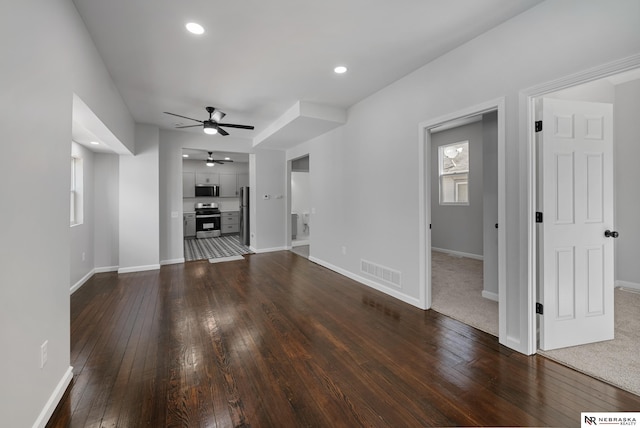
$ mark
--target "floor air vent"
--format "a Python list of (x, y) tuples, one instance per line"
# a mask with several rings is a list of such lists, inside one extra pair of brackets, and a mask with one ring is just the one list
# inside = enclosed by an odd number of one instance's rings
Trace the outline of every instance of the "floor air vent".
[(401, 272), (361, 259), (361, 271), (382, 280), (399, 288), (401, 288)]

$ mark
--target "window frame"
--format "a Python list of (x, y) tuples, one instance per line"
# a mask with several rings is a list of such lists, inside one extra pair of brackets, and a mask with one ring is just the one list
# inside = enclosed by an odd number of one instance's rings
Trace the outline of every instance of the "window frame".
[[(470, 186), (470, 154), (469, 141), (467, 140), (457, 142), (438, 146), (438, 176), (439, 204), (442, 206), (466, 206), (470, 205), (470, 196), (469, 192)], [(444, 171), (444, 160), (446, 148), (454, 146), (466, 145), (468, 156), (467, 170), (448, 172)], [(454, 201), (444, 201), (444, 194), (443, 183), (445, 178), (453, 178), (453, 183)], [(465, 201), (458, 201), (459, 186), (466, 183), (466, 190), (467, 196)]]

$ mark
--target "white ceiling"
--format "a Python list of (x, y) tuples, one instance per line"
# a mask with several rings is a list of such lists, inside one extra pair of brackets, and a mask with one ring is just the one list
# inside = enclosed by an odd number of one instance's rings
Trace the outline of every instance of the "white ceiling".
[[(83, 19), (115, 83), (136, 122), (154, 124), (165, 129), (173, 128), (177, 123), (187, 125), (193, 122), (162, 114), (167, 111), (199, 119), (208, 117), (204, 107), (210, 105), (228, 113), (223, 122), (255, 125), (254, 131), (226, 128), (235, 137), (259, 141), (262, 147), (285, 148), (292, 143), (283, 144), (276, 136), (270, 138), (264, 134), (299, 101), (329, 108), (345, 109), (432, 60), (535, 5), (542, 0), (328, 0), (314, 2), (297, 0), (240, 0), (232, 1), (204, 0), (73, 0)], [(198, 37), (187, 32), (184, 25), (192, 20), (205, 27), (206, 33)], [(350, 71), (342, 75), (333, 74), (333, 67), (346, 64)], [(201, 128), (192, 128), (183, 132), (201, 132)], [(277, 128), (278, 132), (286, 134), (285, 129)], [(291, 133), (302, 139), (308, 136)]]

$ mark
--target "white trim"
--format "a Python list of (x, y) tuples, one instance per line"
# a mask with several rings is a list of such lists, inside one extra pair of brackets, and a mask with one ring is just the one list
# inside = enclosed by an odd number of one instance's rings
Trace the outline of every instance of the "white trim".
[(308, 245), (310, 245), (310, 240), (308, 239), (304, 239), (306, 240), (292, 240), (292, 247)]
[(285, 246), (281, 246), (283, 247), (276, 247), (260, 249), (256, 249), (252, 247), (250, 247), (251, 251), (253, 251), (255, 253), (264, 253), (280, 251), (285, 251), (289, 249)]
[(178, 258), (176, 259), (164, 260), (160, 262), (160, 266), (167, 265), (183, 263), (185, 262), (185, 258)]
[(44, 428), (48, 422), (63, 396), (73, 377), (73, 367), (70, 366), (66, 371), (49, 398), (33, 425), (33, 428)]
[(417, 299), (400, 292), (396, 289), (388, 287), (384, 285), (366, 278), (362, 277), (344, 269), (336, 266), (317, 258), (310, 256), (309, 260), (342, 275), (369, 287), (391, 296), (411, 305), (422, 309), (421, 302)]
[(445, 249), (434, 247), (433, 246), (430, 250), (443, 253), (454, 256), (461, 257), (469, 258), (479, 260), (483, 260), (483, 255), (479, 255), (475, 254), (462, 252), (453, 250)]
[(70, 294), (72, 294), (85, 284), (94, 274), (95, 273), (95, 269), (93, 269), (90, 271), (83, 277), (72, 286), (71, 286), (70, 290)]
[(537, 324), (536, 315), (533, 309), (536, 301), (536, 281), (537, 258), (536, 225), (534, 215), (536, 207), (536, 168), (535, 133), (533, 125), (535, 120), (535, 110), (534, 99), (543, 95), (634, 69), (640, 68), (640, 53), (614, 61), (583, 71), (548, 82), (537, 85), (520, 91), (519, 100), (520, 121), (519, 128), (521, 142), (526, 142), (527, 146), (523, 149), (526, 167), (522, 172), (522, 178), (526, 178), (526, 192), (524, 204), (526, 210), (527, 224), (527, 242), (523, 243), (523, 252), (526, 256), (527, 264), (527, 289), (525, 307), (520, 309), (526, 313), (526, 337), (522, 337), (526, 345), (526, 353), (530, 355), (537, 352)]
[(640, 291), (640, 283), (636, 283), (625, 281), (620, 280), (616, 280), (615, 283), (615, 287), (616, 287), (633, 290), (636, 291)]
[(506, 206), (505, 202), (506, 192), (505, 167), (506, 163), (506, 145), (505, 96), (490, 101), (433, 119), (422, 122), (418, 125), (418, 140), (419, 184), (418, 188), (419, 214), (418, 234), (419, 238), (419, 279), (420, 283), (419, 302), (419, 307), (426, 309), (431, 308), (431, 238), (429, 226), (431, 222), (430, 159), (431, 136), (430, 130), (451, 121), (462, 119), (497, 110), (498, 126), (498, 222), (501, 226), (498, 230), (498, 273), (499, 317), (499, 342), (514, 349), (518, 349), (517, 344), (507, 336), (507, 325), (506, 246), (507, 239)]
[(160, 264), (151, 264), (153, 265), (132, 266), (134, 267), (120, 268), (118, 270), (118, 274), (137, 272), (155, 270), (159, 270), (160, 268)]
[(100, 273), (113, 272), (117, 272), (119, 268), (118, 266), (106, 266), (104, 267), (97, 267), (94, 269), (94, 273)]
[(499, 302), (499, 295), (496, 293), (484, 290), (483, 290), (481, 294), (483, 298), (485, 298), (494, 301)]

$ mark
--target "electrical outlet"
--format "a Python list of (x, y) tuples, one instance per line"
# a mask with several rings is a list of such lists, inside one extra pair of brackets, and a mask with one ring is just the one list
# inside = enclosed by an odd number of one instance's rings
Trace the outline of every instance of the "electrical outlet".
[(42, 343), (40, 351), (41, 357), (40, 368), (42, 369), (46, 365), (48, 357), (48, 340), (46, 340)]
[(347, 248), (346, 246), (342, 246), (342, 254), (345, 255), (347, 254)]
[(84, 252), (82, 252), (82, 261), (86, 261), (86, 253)]

